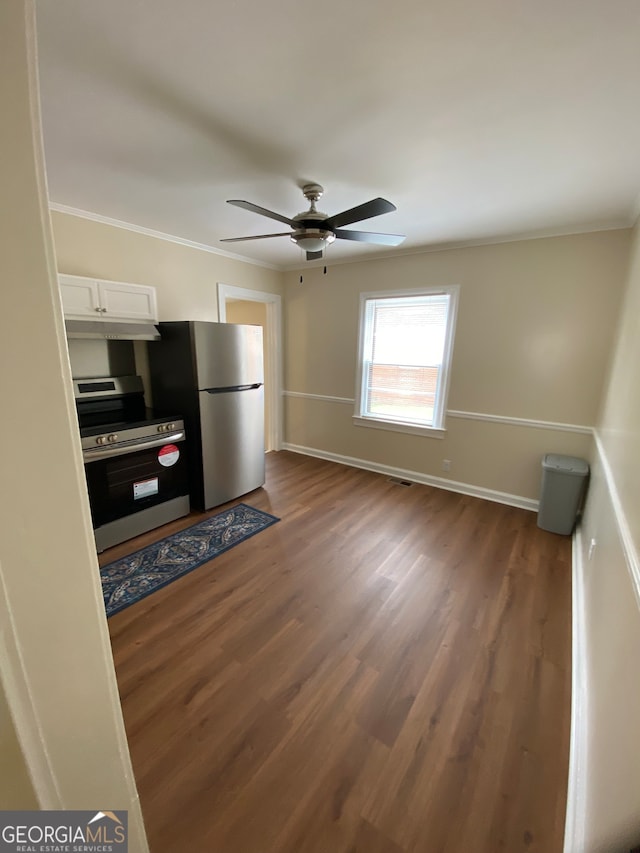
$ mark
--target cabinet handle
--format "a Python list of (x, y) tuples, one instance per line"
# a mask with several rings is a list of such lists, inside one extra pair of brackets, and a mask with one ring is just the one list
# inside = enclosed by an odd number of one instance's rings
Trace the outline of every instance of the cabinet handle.
[(102, 310), (103, 309), (99, 307), (95, 307), (94, 311), (95, 310), (97, 312), (101, 312)]

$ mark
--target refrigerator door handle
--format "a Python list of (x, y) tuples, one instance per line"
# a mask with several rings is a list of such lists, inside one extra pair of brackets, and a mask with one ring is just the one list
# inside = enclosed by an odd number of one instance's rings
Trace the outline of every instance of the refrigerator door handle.
[(243, 385), (229, 386), (217, 388), (207, 388), (202, 390), (209, 394), (215, 394), (251, 390), (262, 387), (262, 383), (254, 383)]

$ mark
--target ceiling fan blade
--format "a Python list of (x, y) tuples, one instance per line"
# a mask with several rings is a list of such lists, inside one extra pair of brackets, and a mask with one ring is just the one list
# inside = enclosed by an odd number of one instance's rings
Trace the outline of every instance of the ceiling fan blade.
[(395, 246), (400, 245), (406, 239), (405, 235), (386, 234), (370, 232), (343, 230), (335, 230), (336, 238), (383, 245)]
[(308, 261), (317, 259), (321, 259), (323, 256), (323, 252), (321, 251), (307, 251), (306, 254), (306, 260)]
[(227, 200), (227, 203), (267, 217), (286, 224), (293, 228), (299, 228), (299, 223), (294, 220), (244, 200)]
[(292, 232), (279, 232), (281, 233), (259, 235), (243, 237), (233, 238), (222, 238), (219, 242), (236, 242), (245, 241), (256, 240), (274, 237), (286, 236), (290, 236)]
[(323, 221), (322, 226), (327, 227), (334, 230), (339, 227), (394, 211), (397, 209), (392, 203), (382, 198), (377, 198), (363, 204), (330, 217)]

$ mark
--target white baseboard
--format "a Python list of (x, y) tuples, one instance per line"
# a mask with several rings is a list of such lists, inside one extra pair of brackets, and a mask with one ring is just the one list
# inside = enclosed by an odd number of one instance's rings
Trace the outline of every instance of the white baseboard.
[(538, 511), (538, 501), (520, 496), (469, 484), (433, 476), (418, 472), (377, 463), (368, 460), (337, 454), (322, 450), (297, 445), (285, 442), (281, 449), (305, 455), (402, 479), (462, 494), (532, 511)]
[(584, 853), (585, 847), (586, 807), (586, 773), (588, 741), (588, 716), (587, 657), (584, 600), (584, 570), (581, 529), (578, 525), (573, 537), (572, 548), (572, 671), (570, 752), (564, 844), (563, 853)]

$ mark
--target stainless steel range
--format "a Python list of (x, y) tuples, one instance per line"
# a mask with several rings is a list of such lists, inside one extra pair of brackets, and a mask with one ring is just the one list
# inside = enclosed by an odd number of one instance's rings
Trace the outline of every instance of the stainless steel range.
[(138, 376), (82, 378), (73, 381), (96, 545), (99, 552), (107, 548), (187, 514), (190, 510), (189, 489), (184, 423), (181, 417), (159, 416), (145, 406), (142, 379)]

